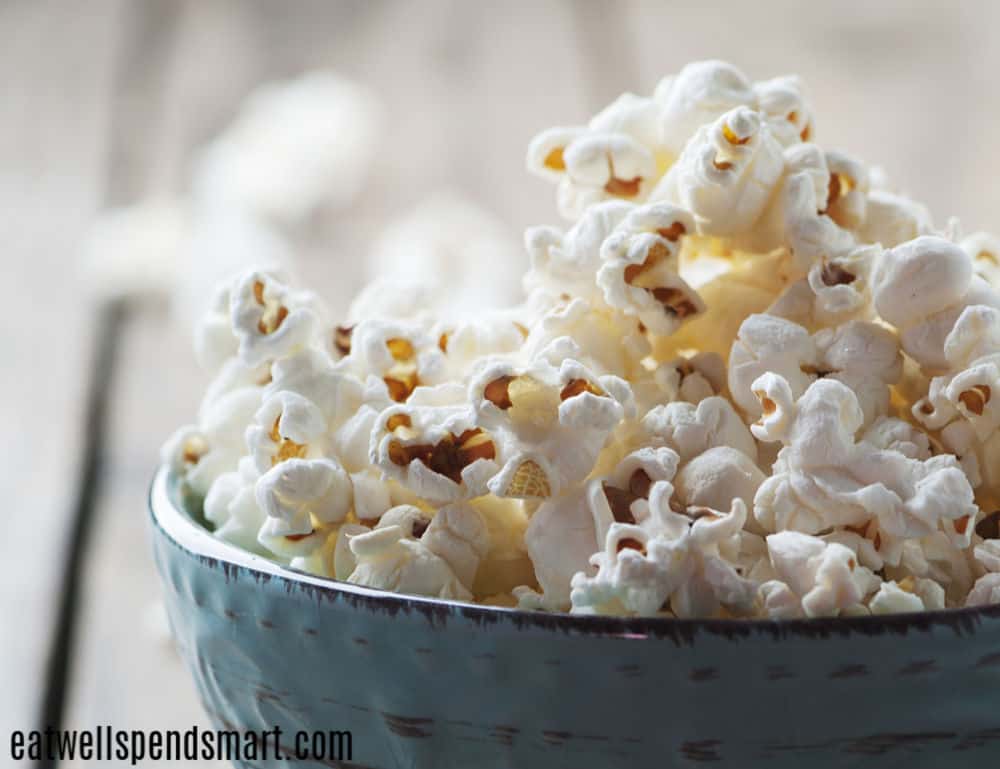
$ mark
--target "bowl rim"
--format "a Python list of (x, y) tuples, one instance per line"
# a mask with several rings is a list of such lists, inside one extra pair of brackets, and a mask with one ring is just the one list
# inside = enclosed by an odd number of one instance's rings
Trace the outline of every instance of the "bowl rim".
[(148, 508), (153, 527), (186, 554), (213, 567), (222, 567), (228, 580), (231, 572), (248, 571), (259, 581), (280, 579), (331, 600), (348, 599), (354, 607), (395, 614), (403, 610), (423, 614), (433, 622), (444, 622), (457, 615), (483, 625), (512, 624), (520, 630), (531, 628), (587, 636), (608, 636), (628, 639), (669, 638), (690, 643), (700, 634), (719, 635), (731, 638), (765, 635), (775, 638), (804, 637), (808, 638), (856, 635), (870, 636), (888, 634), (903, 635), (912, 630), (927, 632), (939, 627), (950, 629), (959, 635), (972, 634), (986, 620), (1000, 620), (1000, 604), (899, 614), (783, 619), (758, 618), (744, 619), (704, 619), (586, 615), (481, 605), (475, 603), (401, 594), (357, 585), (293, 569), (215, 537), (176, 503), (171, 492), (172, 478), (168, 467), (161, 465), (156, 471), (149, 489)]

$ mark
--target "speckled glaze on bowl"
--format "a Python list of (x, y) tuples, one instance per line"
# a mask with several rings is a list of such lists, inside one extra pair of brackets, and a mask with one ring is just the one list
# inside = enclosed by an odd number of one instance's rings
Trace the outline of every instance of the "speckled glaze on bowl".
[(388, 594), (298, 573), (217, 540), (181, 510), (161, 469), (151, 488), (153, 544), (174, 636), (194, 676), (206, 710), (218, 728), (353, 731), (353, 762), (325, 764), (353, 769), (657, 769), (701, 766), (780, 769), (865, 767), (923, 769), (1000, 767), (1000, 606), (903, 616), (776, 622), (598, 618), (503, 610)]

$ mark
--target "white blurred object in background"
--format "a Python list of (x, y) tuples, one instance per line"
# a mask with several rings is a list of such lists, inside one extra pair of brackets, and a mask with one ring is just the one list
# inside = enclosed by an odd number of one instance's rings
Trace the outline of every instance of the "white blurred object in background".
[(377, 142), (382, 111), (376, 96), (365, 87), (330, 72), (313, 72), (286, 83), (263, 86), (248, 97), (232, 125), (204, 150), (195, 175), (193, 192), (198, 208), (231, 208), (284, 223), (297, 223), (322, 206), (345, 208), (354, 200), (370, 169)]
[(520, 242), (502, 221), (467, 197), (453, 191), (440, 191), (432, 195), (409, 213), (388, 225), (375, 243), (366, 264), (366, 278), (372, 282), (352, 305), (349, 319), (353, 322), (365, 317), (388, 314), (400, 317), (416, 314), (422, 309), (432, 309), (441, 318), (454, 319), (486, 310), (511, 306), (522, 299), (520, 276), (527, 267), (527, 256)]
[(122, 296), (160, 296), (179, 279), (181, 260), (189, 245), (191, 236), (190, 210), (181, 200), (158, 198), (104, 212), (92, 225), (84, 244), (81, 265), (82, 277), (91, 293), (102, 298)]

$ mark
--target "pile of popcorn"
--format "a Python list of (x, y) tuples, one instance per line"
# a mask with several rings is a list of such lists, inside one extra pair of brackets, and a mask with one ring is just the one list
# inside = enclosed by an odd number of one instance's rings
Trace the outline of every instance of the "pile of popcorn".
[(584, 125), (550, 129), (532, 140), (528, 169), (556, 183), (558, 208), (567, 226), (528, 229), (527, 297), (520, 306), (457, 317), (427, 302), (425, 288), (384, 283), (361, 294), (345, 318), (329, 321), (317, 297), (267, 270), (249, 271), (221, 290), (197, 337), (197, 353), (215, 376), (194, 425), (179, 430), (164, 448), (165, 460), (222, 539), (304, 571), (378, 589), (495, 605), (589, 614), (780, 618), (908, 612), (1000, 602), (1000, 240), (982, 233), (962, 239), (955, 222), (939, 233), (923, 206), (889, 190), (883, 173), (814, 143), (815, 121), (801, 83), (794, 75), (753, 83), (730, 64), (706, 60), (663, 80), (650, 98), (626, 93)]

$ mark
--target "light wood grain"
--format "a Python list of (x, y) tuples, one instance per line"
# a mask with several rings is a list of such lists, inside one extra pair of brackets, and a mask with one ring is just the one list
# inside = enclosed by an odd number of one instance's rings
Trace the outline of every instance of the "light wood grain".
[(57, 2), (18, 2), (0, 6), (0, 195), (0, 262), (3, 266), (4, 311), (0, 316), (0, 354), (4, 372), (0, 392), (0, 419), (9, 437), (0, 478), (0, 492), (4, 500), (3, 535), (0, 539), (0, 678), (5, 694), (0, 700), (0, 723), (7, 729), (31, 727), (35, 718), (46, 656), (48, 633), (56, 603), (53, 598), (66, 545), (66, 521), (73, 504), (78, 463), (84, 371), (90, 347), (91, 315), (75, 276), (75, 260), (81, 238), (101, 199), (108, 128), (106, 104), (111, 90), (112, 52), (116, 42), (118, 1), (96, 0), (83, 13)]

